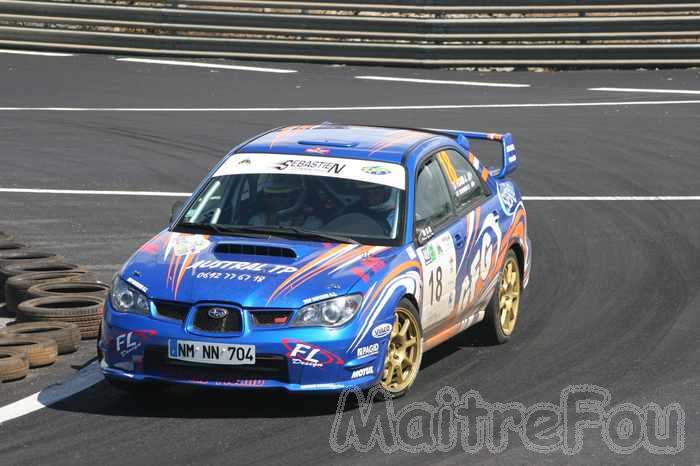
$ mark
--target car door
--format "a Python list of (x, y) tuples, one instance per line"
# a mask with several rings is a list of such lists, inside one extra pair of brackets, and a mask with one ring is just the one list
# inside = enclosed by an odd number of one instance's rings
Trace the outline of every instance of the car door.
[(493, 289), (493, 278), (502, 236), (499, 224), (499, 205), (497, 197), (492, 195), (477, 172), (464, 155), (454, 149), (446, 149), (435, 155), (445, 174), (455, 207), (456, 214), (463, 229), (453, 226), (453, 230), (464, 236), (463, 244), (459, 244), (456, 269), (456, 279), (458, 287), (454, 309), (456, 318), (468, 325), (475, 320), (467, 318), (482, 310), (489, 298)]
[(459, 251), (458, 243), (463, 244), (464, 232), (455, 227), (456, 221), (453, 199), (439, 163), (433, 155), (426, 159), (417, 172), (415, 187), (414, 212), (414, 236), (416, 240), (418, 257), (422, 265), (422, 280), (421, 323), (424, 331), (441, 324), (449, 317), (453, 310), (456, 296), (456, 262)]

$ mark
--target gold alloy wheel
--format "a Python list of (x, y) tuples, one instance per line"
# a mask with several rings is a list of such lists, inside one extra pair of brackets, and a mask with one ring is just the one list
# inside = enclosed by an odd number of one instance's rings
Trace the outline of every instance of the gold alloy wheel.
[(389, 346), (382, 375), (381, 386), (391, 393), (400, 393), (406, 390), (414, 381), (418, 372), (422, 356), (422, 339), (419, 326), (416, 318), (410, 310), (400, 307), (395, 310), (395, 318), (390, 338)]
[(499, 316), (501, 328), (505, 335), (510, 335), (513, 331), (517, 322), (520, 298), (520, 289), (521, 291), (520, 277), (518, 265), (514, 257), (508, 257), (504, 266), (499, 289), (499, 298), (498, 302), (499, 310)]

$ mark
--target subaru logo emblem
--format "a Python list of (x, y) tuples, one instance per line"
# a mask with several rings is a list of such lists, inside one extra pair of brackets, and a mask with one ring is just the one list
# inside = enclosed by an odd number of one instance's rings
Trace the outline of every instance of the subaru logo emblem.
[(228, 314), (228, 310), (227, 309), (219, 308), (212, 308), (208, 310), (208, 314), (210, 318), (217, 319), (221, 319), (225, 318)]

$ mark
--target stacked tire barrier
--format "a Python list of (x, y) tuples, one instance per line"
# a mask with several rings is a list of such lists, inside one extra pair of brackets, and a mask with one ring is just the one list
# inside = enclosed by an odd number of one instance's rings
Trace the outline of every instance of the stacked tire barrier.
[(333, 1), (125, 0), (38, 1), (28, 0), (0, 0), (0, 46), (57, 50), (127, 54), (147, 54), (250, 59), (440, 67), (480, 66), (505, 67), (686, 66), (700, 64), (700, 2), (680, 2), (668, 0), (591, 0), (585, 1), (549, 0), (463, 1), (451, 0), (417, 1), (363, 0), (359, 2)]
[(0, 232), (0, 302), (6, 302), (0, 316), (15, 316), (16, 320), (8, 322), (6, 327), (0, 330), (0, 382), (15, 380), (25, 377), (30, 369), (53, 364), (59, 355), (78, 351), (82, 339), (97, 338), (101, 323), (104, 301), (110, 287), (94, 279), (84, 267), (67, 262), (61, 256), (48, 252), (36, 251), (22, 243), (14, 241), (10, 235)]

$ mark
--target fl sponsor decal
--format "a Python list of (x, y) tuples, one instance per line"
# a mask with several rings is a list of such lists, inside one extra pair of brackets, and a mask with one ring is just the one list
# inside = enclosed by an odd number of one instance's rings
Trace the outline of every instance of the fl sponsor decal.
[(300, 340), (284, 338), (281, 342), (287, 351), (287, 356), (292, 364), (312, 367), (321, 368), (335, 364), (339, 365), (343, 365), (344, 361), (339, 357), (333, 353), (311, 343), (304, 342)]

